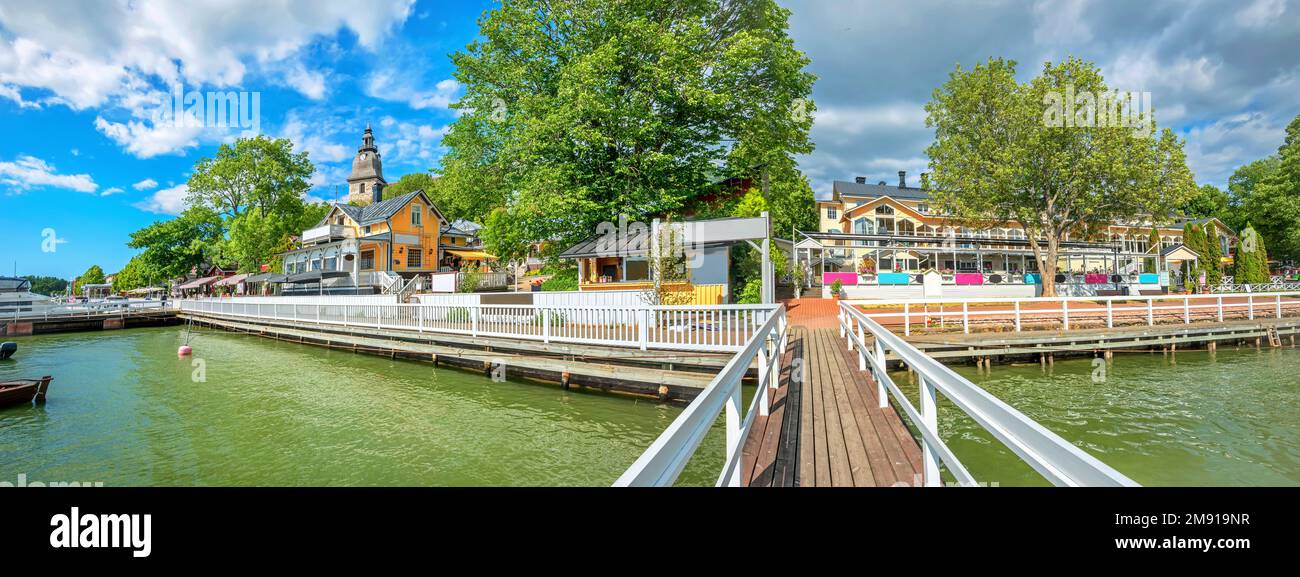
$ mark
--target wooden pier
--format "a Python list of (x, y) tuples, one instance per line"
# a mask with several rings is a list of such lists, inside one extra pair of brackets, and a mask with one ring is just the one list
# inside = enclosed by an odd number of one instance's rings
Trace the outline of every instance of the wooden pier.
[(848, 351), (846, 343), (834, 328), (791, 327), (789, 347), (784, 358), (780, 387), (773, 392), (772, 411), (769, 417), (758, 417), (744, 447), (743, 478), (746, 485), (758, 487), (804, 486), (841, 487), (920, 486), (921, 452), (917, 442), (892, 407), (879, 408), (876, 385), (868, 372), (859, 371), (857, 353)]
[[(351, 328), (305, 322), (291, 323), (245, 318), (226, 318), (219, 314), (181, 312), (180, 316), (197, 324), (223, 330), (359, 353), (426, 362), (490, 374), (495, 367), (502, 367), (508, 379), (524, 378), (558, 383), (565, 387), (578, 386), (653, 397), (667, 401), (690, 401), (709, 383), (713, 375), (706, 370), (716, 356), (704, 353), (677, 353), (670, 351), (639, 351), (623, 348), (547, 344), (496, 338), (471, 338), (366, 328)], [(695, 371), (679, 370), (687, 366), (694, 367)], [(659, 368), (655, 365), (666, 365), (672, 368)]]
[(150, 308), (141, 310), (88, 312), (83, 314), (39, 315), (16, 318), (0, 318), (0, 336), (25, 336), (56, 333), (106, 331), (131, 328), (165, 326), (179, 323), (174, 310), (163, 308)]

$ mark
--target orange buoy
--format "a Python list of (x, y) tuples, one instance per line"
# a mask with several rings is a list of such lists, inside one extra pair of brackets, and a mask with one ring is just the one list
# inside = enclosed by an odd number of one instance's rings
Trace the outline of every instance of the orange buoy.
[(187, 345), (182, 345), (178, 350), (178, 357), (183, 357), (191, 355), (193, 351), (191, 347)]

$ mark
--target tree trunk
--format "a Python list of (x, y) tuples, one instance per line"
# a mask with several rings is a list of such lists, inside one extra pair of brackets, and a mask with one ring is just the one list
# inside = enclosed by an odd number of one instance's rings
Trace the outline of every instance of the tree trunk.
[(1056, 297), (1055, 278), (1057, 273), (1057, 269), (1059, 246), (1059, 240), (1053, 235), (1049, 235), (1047, 239), (1047, 246), (1046, 255), (1040, 263), (1040, 270), (1042, 274), (1041, 280), (1043, 288), (1042, 297)]

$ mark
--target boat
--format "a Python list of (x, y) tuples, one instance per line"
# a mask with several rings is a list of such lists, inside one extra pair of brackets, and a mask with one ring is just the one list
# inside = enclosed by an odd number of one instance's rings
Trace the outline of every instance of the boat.
[(0, 381), (0, 407), (16, 405), (35, 402), (40, 403), (44, 402), (49, 385), (52, 380), (52, 376), (45, 376), (39, 379), (24, 379), (8, 381)]
[(31, 292), (30, 281), (24, 278), (10, 277), (0, 277), (0, 316), (16, 315), (23, 313), (43, 312), (62, 304), (50, 297)]
[(12, 342), (0, 343), (0, 360), (7, 360), (14, 354), (17, 352), (17, 344)]

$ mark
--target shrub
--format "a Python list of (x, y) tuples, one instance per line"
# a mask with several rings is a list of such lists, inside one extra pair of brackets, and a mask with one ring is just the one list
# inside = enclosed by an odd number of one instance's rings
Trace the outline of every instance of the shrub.
[(575, 268), (559, 271), (541, 284), (541, 290), (549, 292), (568, 291), (574, 291), (578, 290), (578, 274)]
[(736, 300), (736, 304), (762, 304), (762, 286), (761, 279), (754, 279), (747, 282), (738, 294)]

